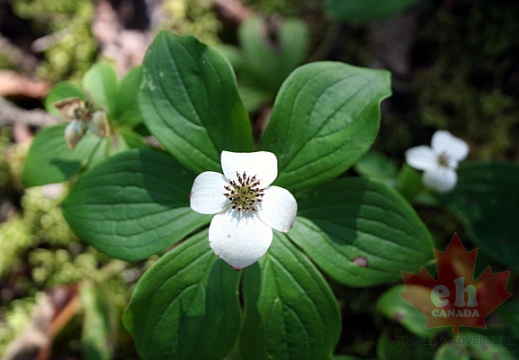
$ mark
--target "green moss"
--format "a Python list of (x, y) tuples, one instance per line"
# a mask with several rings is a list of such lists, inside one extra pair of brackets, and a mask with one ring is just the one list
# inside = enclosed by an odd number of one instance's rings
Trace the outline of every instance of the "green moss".
[(0, 128), (0, 196), (8, 195), (11, 191), (11, 180), (12, 176), (11, 171), (11, 167), (8, 161), (9, 154), (8, 147), (9, 141), (11, 134), (11, 127)]
[[(68, 192), (67, 187), (63, 184), (54, 184), (45, 186), (26, 189), (20, 200), (22, 210), (13, 215), (6, 221), (0, 224), (0, 278), (4, 277), (14, 268), (27, 261), (32, 270), (31, 277), (23, 282), (29, 287), (41, 288), (78, 282), (84, 279), (96, 279), (101, 271), (100, 267), (113, 261), (106, 256), (80, 243), (68, 226), (62, 215), (59, 205)], [(18, 183), (22, 165), (27, 152), (27, 146), (10, 144), (5, 141), (6, 137), (0, 136), (0, 166), (0, 175), (4, 174), (7, 179), (3, 183), (14, 184)], [(3, 192), (14, 192), (14, 187), (10, 186)], [(27, 289), (28, 293), (35, 289)], [(123, 283), (119, 276), (119, 283)]]
[(519, 105), (509, 90), (508, 75), (515, 70), (519, 60), (513, 49), (519, 48), (519, 40), (516, 35), (519, 31), (519, 24), (516, 20), (519, 16), (519, 9), (515, 6), (505, 6), (483, 1), (475, 1), (466, 13), (460, 14), (443, 7), (433, 15), (421, 35), (421, 41), (436, 51), (437, 57), (432, 65), (419, 71), (412, 85), (412, 89), (417, 96), (418, 116), (424, 126), (433, 128), (448, 129), (456, 135), (469, 141), (471, 146), (471, 157), (479, 159), (502, 159), (519, 160), (519, 155), (516, 148), (516, 140), (519, 136)]
[[(14, 0), (12, 6), (18, 16), (27, 19), (38, 19), (42, 24), (54, 18), (59, 14), (63, 16), (74, 14), (77, 9), (77, 3), (65, 0), (46, 1), (40, 0)], [(82, 1), (85, 2), (91, 3), (91, 1)]]
[(12, 70), (16, 69), (16, 64), (13, 64), (13, 62), (6, 54), (0, 53), (0, 69), (7, 70)]
[(42, 187), (31, 188), (26, 190), (26, 194), (22, 197), (21, 202), (24, 212), (24, 219), (33, 234), (38, 237), (39, 241), (48, 243), (54, 246), (66, 246), (77, 240), (76, 239), (65, 220), (58, 206), (66, 194), (67, 190), (64, 185), (56, 184)]
[[(0, 132), (0, 196), (1, 194), (0, 203), (6, 204), (6, 208), (2, 209), (7, 217), (6, 221), (0, 224), (0, 278), (4, 277), (13, 268), (17, 266), (28, 249), (32, 246), (34, 239), (31, 233), (31, 229), (19, 215), (15, 213), (13, 193), (13, 170), (10, 163), (18, 161), (15, 155), (17, 147), (9, 144), (9, 137), (11, 132), (9, 128), (3, 128)], [(12, 206), (12, 209), (6, 210), (8, 206)]]
[[(58, 248), (49, 250), (42, 248), (38, 248), (31, 251), (27, 257), (32, 268), (32, 277), (34, 284), (40, 287), (50, 287), (60, 285), (74, 284), (86, 279), (90, 279), (94, 280), (101, 279), (104, 281), (120, 274), (108, 271), (108, 277), (100, 267), (102, 263), (110, 263), (110, 259), (92, 248), (88, 248), (83, 252), (79, 253), (75, 253), (69, 249)], [(114, 260), (114, 264), (118, 264), (118, 270), (124, 270), (124, 263)]]
[(220, 29), (221, 25), (219, 21), (212, 10), (212, 4), (210, 1), (198, 0), (165, 0), (162, 5), (165, 15), (159, 27), (162, 30), (171, 30), (177, 34), (186, 35), (194, 35), (204, 42), (210, 44), (218, 43), (218, 38), (217, 34)]
[(67, 79), (79, 79), (90, 66), (94, 60), (97, 52), (97, 44), (91, 32), (91, 24), (94, 12), (94, 6), (92, 1), (78, 1), (58, 0), (54, 1), (36, 0), (13, 0), (13, 9), (18, 16), (30, 20), (35, 32), (51, 35), (46, 36), (47, 45), (45, 47), (43, 60), (37, 69), (37, 73), (41, 78), (56, 81)]
[(0, 277), (4, 276), (16, 265), (21, 262), (27, 252), (33, 248), (44, 243), (54, 247), (71, 247), (75, 243), (76, 239), (66, 223), (58, 207), (58, 204), (64, 196), (63, 186), (57, 185), (27, 189), (21, 200), (21, 202), (24, 212), (16, 215), (0, 225)]
[[(79, 242), (68, 227), (59, 209), (59, 205), (68, 190), (65, 186), (57, 184), (48, 186), (26, 189), (20, 201), (22, 210), (0, 225), (0, 281), (7, 281), (9, 272), (17, 268), (30, 269), (29, 273), (25, 271), (16, 273), (16, 297), (23, 293), (24, 298), (12, 300), (0, 309), (0, 353), (4, 352), (9, 344), (22, 330), (29, 321), (40, 290), (62, 285), (77, 284), (89, 279), (98, 284), (102, 284), (108, 289), (107, 298), (119, 308), (123, 308), (127, 302), (129, 294), (124, 274), (128, 266), (125, 262), (113, 259)], [(14, 145), (3, 142), (0, 160), (0, 164), (5, 167), (11, 182), (13, 177), (19, 176), (19, 170), (13, 170), (11, 166), (17, 167), (24, 157), (27, 150), (23, 145)], [(66, 333), (67, 339), (75, 335)]]
[(0, 354), (4, 354), (8, 345), (23, 329), (30, 319), (33, 311), (36, 305), (36, 297), (29, 297), (31, 298), (18, 299), (13, 301), (5, 308), (0, 312), (0, 316), (4, 320), (0, 322)]
[(16, 217), (0, 225), (0, 278), (5, 276), (22, 261), (22, 258), (27, 251), (32, 245), (34, 240), (24, 221), (20, 217)]
[(249, 6), (256, 11), (268, 14), (277, 14), (285, 16), (296, 16), (304, 5), (301, 1), (295, 0), (244, 0), (243, 3)]
[[(383, 115), (379, 134), (376, 140), (375, 148), (399, 162), (403, 161), (404, 151), (412, 146), (429, 143), (435, 130), (444, 129), (469, 142), (470, 148), (469, 159), (494, 159), (519, 160), (516, 140), (519, 136), (519, 104), (516, 99), (519, 94), (518, 54), (519, 46), (519, 24), (516, 20), (519, 16), (519, 9), (511, 0), (495, 3), (480, 0), (455, 8), (439, 5), (431, 8), (422, 14), (416, 35), (414, 51), (410, 60), (415, 69), (409, 79), (395, 78), (395, 92), (389, 101), (390, 107)], [(343, 48), (346, 52), (341, 59), (346, 62), (367, 66), (365, 40), (362, 33), (354, 29)]]

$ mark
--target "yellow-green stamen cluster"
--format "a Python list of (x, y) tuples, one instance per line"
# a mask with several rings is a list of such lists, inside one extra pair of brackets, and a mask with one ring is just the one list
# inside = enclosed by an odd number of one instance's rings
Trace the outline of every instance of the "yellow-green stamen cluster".
[(90, 102), (86, 101), (85, 101), (83, 106), (79, 106), (75, 108), (74, 109), (75, 119), (82, 121), (84, 123), (86, 123), (92, 120), (92, 117), (94, 113), (94, 109), (92, 104)]
[(449, 158), (445, 153), (443, 153), (438, 156), (438, 164), (441, 166), (446, 167), (450, 167), (450, 163)]
[(261, 202), (265, 191), (259, 187), (260, 182), (255, 175), (251, 177), (244, 172), (241, 176), (237, 171), (236, 173), (238, 182), (231, 180), (229, 185), (225, 186), (227, 193), (223, 194), (227, 197), (232, 204), (232, 209), (238, 210), (239, 212), (248, 211), (257, 212), (256, 203)]

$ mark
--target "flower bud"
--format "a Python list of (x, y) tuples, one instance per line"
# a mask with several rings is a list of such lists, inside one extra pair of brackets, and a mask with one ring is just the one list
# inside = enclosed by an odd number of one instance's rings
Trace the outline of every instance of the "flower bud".
[(52, 105), (57, 108), (66, 119), (71, 120), (77, 119), (85, 110), (86, 106), (85, 102), (79, 98), (75, 98), (71, 97), (72, 98), (67, 98), (53, 103)]
[(69, 124), (65, 129), (65, 140), (70, 150), (74, 149), (77, 144), (83, 136), (86, 130), (86, 126), (79, 120), (72, 120)]
[(89, 130), (95, 135), (99, 137), (104, 137), (109, 135), (110, 131), (109, 126), (106, 115), (104, 111), (96, 111), (92, 116), (92, 118), (88, 125)]

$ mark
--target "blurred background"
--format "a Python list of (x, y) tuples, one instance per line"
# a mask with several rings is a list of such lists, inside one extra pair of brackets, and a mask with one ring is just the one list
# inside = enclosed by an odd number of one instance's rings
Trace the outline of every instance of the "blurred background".
[[(341, 1), (309, 0), (52, 0), (0, 0), (0, 355), (7, 359), (138, 359), (130, 338), (119, 321), (136, 279), (154, 262), (132, 263), (111, 259), (77, 239), (68, 227), (61, 214), (59, 204), (67, 192), (67, 183), (23, 189), (19, 177), (31, 140), (39, 129), (60, 121), (42, 110), (45, 97), (52, 85), (63, 80), (78, 82), (91, 65), (102, 58), (112, 62), (121, 76), (141, 62), (147, 47), (158, 31), (168, 30), (178, 34), (191, 34), (218, 48), (228, 57), (236, 72), (241, 94), (258, 136), (267, 121), (275, 95), (285, 77), (298, 65), (315, 61), (340, 61), (359, 66), (387, 69), (392, 73), (393, 96), (382, 104), (381, 129), (373, 148), (401, 167), (405, 150), (416, 145), (429, 144), (432, 134), (438, 129), (446, 130), (470, 143), (469, 160), (519, 160), (519, 7), (514, 0), (405, 0), (388, 9), (369, 1), (355, 12), (343, 10)], [(336, 352), (370, 359), (377, 357), (377, 337), (390, 321), (377, 313), (374, 303), (387, 286), (364, 289), (350, 289), (334, 284), (334, 289), (343, 309), (343, 333)], [(440, 210), (418, 206), (418, 211), (442, 250), (455, 231), (465, 239), (463, 228), (452, 216)], [(254, 64), (254, 50), (262, 47), (264, 70)], [(494, 263), (498, 271), (507, 268)]]

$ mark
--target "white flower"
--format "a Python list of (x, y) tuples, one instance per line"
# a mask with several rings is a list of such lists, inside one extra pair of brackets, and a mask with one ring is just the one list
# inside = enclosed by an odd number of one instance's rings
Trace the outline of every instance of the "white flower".
[(425, 146), (418, 146), (407, 150), (405, 154), (407, 163), (412, 167), (424, 171), (422, 179), (422, 183), (428, 188), (442, 193), (450, 191), (456, 186), (457, 180), (456, 170), (459, 162), (465, 159), (469, 152), (469, 148), (466, 142), (454, 136), (449, 131), (436, 131), (432, 138), (431, 147)]
[(209, 243), (214, 253), (234, 268), (238, 270), (250, 265), (255, 262), (266, 253), (272, 241), (272, 228), (286, 233), (292, 227), (297, 211), (297, 202), (290, 192), (283, 188), (270, 185), (277, 178), (277, 159), (275, 155), (269, 152), (238, 153), (223, 151), (221, 155), (221, 163), (223, 174), (209, 171), (198, 175), (194, 182), (190, 196), (190, 205), (194, 211), (204, 214), (216, 214), (212, 219), (209, 229)]
[(90, 132), (99, 137), (104, 137), (109, 135), (110, 131), (106, 115), (104, 111), (97, 111), (92, 114), (91, 119), (88, 124), (88, 128)]
[(82, 138), (87, 129), (87, 127), (81, 120), (75, 119), (69, 123), (65, 129), (64, 137), (68, 147), (70, 150), (74, 149), (77, 144)]
[(56, 102), (52, 105), (57, 108), (67, 120), (72, 120), (65, 130), (65, 140), (70, 150), (74, 149), (77, 144), (82, 138), (87, 130), (99, 137), (109, 136), (110, 132), (109, 124), (104, 111), (99, 111), (93, 112), (92, 108), (90, 104), (78, 98), (67, 98)]

